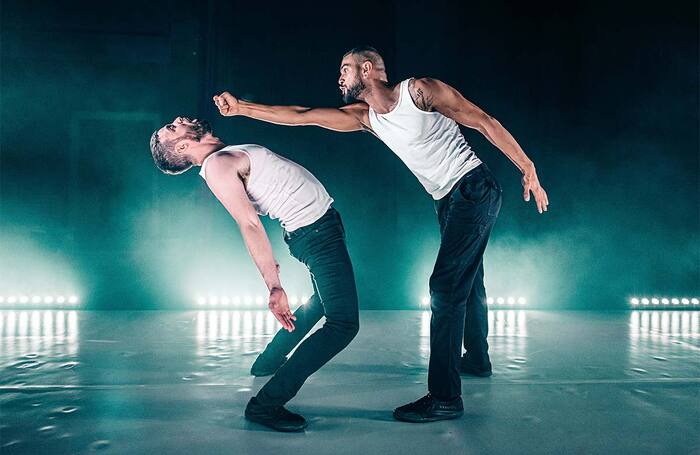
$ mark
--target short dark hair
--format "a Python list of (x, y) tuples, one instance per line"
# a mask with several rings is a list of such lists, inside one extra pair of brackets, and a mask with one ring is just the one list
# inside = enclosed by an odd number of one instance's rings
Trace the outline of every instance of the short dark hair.
[(384, 66), (383, 58), (377, 50), (377, 49), (371, 46), (367, 45), (361, 45), (353, 48), (344, 54), (344, 57), (348, 55), (360, 56), (366, 60), (368, 60), (375, 65), (379, 65)]
[(150, 141), (150, 149), (156, 166), (164, 173), (174, 175), (183, 173), (193, 166), (191, 159), (187, 155), (175, 153), (176, 147), (179, 140), (173, 140), (161, 142), (158, 133), (157, 129), (152, 135)]

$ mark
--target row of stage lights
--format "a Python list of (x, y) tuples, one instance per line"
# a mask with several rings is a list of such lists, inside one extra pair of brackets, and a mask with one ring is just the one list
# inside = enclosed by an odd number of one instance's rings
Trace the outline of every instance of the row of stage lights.
[[(207, 297), (203, 296), (196, 297), (196, 304), (200, 306), (221, 307), (228, 307), (261, 308), (266, 307), (268, 302), (267, 299), (259, 295), (254, 298), (251, 296), (217, 296), (211, 295)], [(300, 304), (304, 304), (309, 300), (309, 296), (303, 295), (300, 297), (293, 295), (289, 297), (289, 303), (293, 306)]]
[[(506, 307), (525, 306), (527, 303), (527, 299), (521, 296), (519, 297), (514, 297), (497, 297), (495, 298), (491, 297), (487, 298), (487, 304), (491, 306), (502, 306)], [(426, 296), (421, 299), (422, 306), (430, 306), (430, 298)]]
[[(246, 308), (262, 308), (267, 306), (267, 299), (260, 295), (254, 296), (222, 296), (210, 295), (208, 296), (198, 296), (195, 300), (198, 306)], [(0, 305), (78, 305), (80, 301), (79, 297), (72, 295), (21, 295), (0, 295)], [(700, 309), (700, 299), (696, 297), (673, 298), (665, 297), (631, 297), (628, 303), (634, 308), (682, 308)], [(521, 307), (527, 305), (527, 299), (521, 296), (517, 297), (512, 296), (508, 297), (488, 297), (487, 302), (488, 306), (501, 307)], [(288, 302), (293, 306), (306, 303), (310, 297), (304, 296), (291, 295)], [(421, 300), (421, 306), (426, 307), (430, 306), (430, 297), (424, 296)]]
[(637, 297), (632, 297), (629, 301), (630, 305), (634, 307), (649, 307), (647, 306), (656, 307), (694, 307), (700, 309), (700, 299), (696, 298), (669, 298), (665, 297), (661, 298), (655, 297), (645, 297), (641, 298)]
[(35, 295), (31, 296), (25, 295), (7, 295), (9, 296), (0, 295), (0, 305), (6, 304), (11, 305), (21, 304), (20, 305), (30, 304), (41, 305), (39, 304), (50, 305), (58, 304), (61, 305), (77, 305), (81, 300), (75, 295), (66, 296), (62, 295)]

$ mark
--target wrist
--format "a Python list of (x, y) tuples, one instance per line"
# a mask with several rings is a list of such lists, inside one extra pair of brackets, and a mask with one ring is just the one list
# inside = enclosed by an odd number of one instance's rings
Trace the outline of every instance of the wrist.
[(535, 167), (533, 162), (528, 160), (527, 162), (522, 165), (521, 164), (521, 169), (520, 169), (523, 175), (531, 175), (535, 173)]
[(276, 269), (277, 268), (268, 267), (263, 274), (263, 280), (269, 291), (271, 293), (278, 290), (283, 290), (280, 279), (279, 274)]
[(238, 107), (237, 111), (235, 115), (248, 116), (249, 116), (250, 110), (250, 103), (246, 101), (238, 99)]

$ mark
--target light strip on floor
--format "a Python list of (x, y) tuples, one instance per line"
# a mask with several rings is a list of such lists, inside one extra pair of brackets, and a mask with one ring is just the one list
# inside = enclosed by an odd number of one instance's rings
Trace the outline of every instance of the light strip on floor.
[[(497, 307), (503, 307), (508, 308), (521, 307), (527, 305), (527, 299), (522, 296), (514, 297), (516, 296), (509, 296), (507, 297), (488, 297), (487, 302), (488, 306)], [(430, 299), (428, 296), (424, 296), (421, 300), (421, 307), (430, 307)]]
[(631, 297), (628, 302), (630, 306), (636, 309), (650, 309), (673, 310), (700, 310), (700, 299), (696, 297), (673, 297), (651, 296), (646, 296), (642, 297)]
[(80, 302), (80, 298), (75, 295), (50, 294), (48, 295), (44, 294), (40, 295), (31, 293), (13, 293), (15, 294), (4, 295), (0, 295), (0, 307), (33, 306), (46, 308), (47, 307), (59, 305), (60, 306), (77, 306)]
[[(194, 300), (197, 306), (201, 307), (220, 308), (262, 309), (267, 307), (268, 299), (262, 295), (258, 295), (254, 297), (250, 295), (232, 295), (234, 296), (226, 295), (206, 294), (197, 296)], [(293, 307), (299, 304), (305, 304), (310, 298), (305, 295), (300, 296), (292, 295), (288, 297), (289, 304)]]

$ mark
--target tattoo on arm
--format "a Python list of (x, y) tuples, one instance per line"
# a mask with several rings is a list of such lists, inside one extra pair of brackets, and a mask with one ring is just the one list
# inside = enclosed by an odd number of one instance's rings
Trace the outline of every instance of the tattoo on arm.
[(415, 80), (412, 80), (409, 86), (409, 92), (416, 106), (421, 110), (429, 112), (433, 110), (433, 97), (430, 92), (426, 93), (420, 87), (416, 88), (415, 85)]

